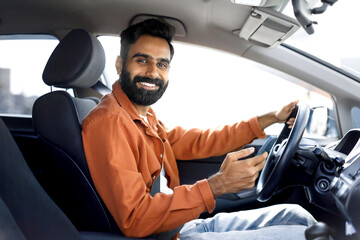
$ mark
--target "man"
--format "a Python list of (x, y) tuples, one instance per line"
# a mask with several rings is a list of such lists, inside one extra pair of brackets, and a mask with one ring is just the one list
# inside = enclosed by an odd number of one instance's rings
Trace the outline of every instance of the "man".
[[(208, 179), (201, 180), (192, 185), (179, 185), (179, 178), (176, 160), (198, 159), (222, 155), (240, 148), (256, 138), (265, 137), (264, 129), (275, 122), (285, 122), (296, 102), (290, 103), (278, 112), (273, 112), (217, 130), (203, 130), (195, 129), (185, 130), (180, 127), (168, 129), (157, 118), (150, 106), (160, 99), (168, 85), (168, 72), (174, 50), (171, 44), (173, 33), (170, 26), (163, 21), (151, 19), (132, 26), (121, 33), (121, 52), (115, 64), (121, 79), (114, 83), (112, 93), (104, 97), (101, 102), (83, 121), (83, 133), (84, 148), (91, 175), (96, 188), (124, 235), (135, 237), (143, 237), (168, 231), (185, 224), (180, 233), (180, 239), (205, 239), (228, 238), (255, 239), (254, 236), (275, 236), (279, 240), (284, 233), (282, 224), (292, 225), (285, 228), (296, 234), (290, 239), (303, 239), (305, 226), (314, 223), (314, 218), (299, 206), (288, 205), (228, 214), (221, 214), (209, 219), (196, 219), (204, 211), (212, 212), (215, 206), (215, 198), (225, 193), (236, 193), (253, 187), (260, 170), (263, 168), (267, 153), (240, 161), (237, 160), (253, 153), (253, 148), (232, 152), (227, 155), (218, 173)], [(150, 192), (156, 187), (160, 179), (160, 190), (152, 196)]]

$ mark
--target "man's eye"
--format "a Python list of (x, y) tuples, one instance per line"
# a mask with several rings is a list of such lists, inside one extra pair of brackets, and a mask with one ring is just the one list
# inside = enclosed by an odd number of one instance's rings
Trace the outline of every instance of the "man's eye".
[(147, 60), (145, 59), (139, 58), (135, 61), (138, 63), (147, 63)]
[(161, 63), (157, 63), (157, 65), (159, 68), (166, 69), (168, 68), (168, 64), (167, 63), (163, 63), (159, 62)]

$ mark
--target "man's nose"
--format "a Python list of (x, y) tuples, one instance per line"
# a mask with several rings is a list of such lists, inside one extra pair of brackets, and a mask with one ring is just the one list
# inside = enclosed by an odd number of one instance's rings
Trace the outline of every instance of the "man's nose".
[(153, 79), (158, 78), (158, 75), (156, 63), (153, 63), (149, 65), (147, 69), (146, 76), (151, 78)]

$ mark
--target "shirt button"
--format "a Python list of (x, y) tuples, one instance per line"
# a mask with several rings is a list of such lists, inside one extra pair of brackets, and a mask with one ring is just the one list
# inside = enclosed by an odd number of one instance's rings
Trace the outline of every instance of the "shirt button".
[(160, 154), (160, 158), (163, 158), (163, 154)]

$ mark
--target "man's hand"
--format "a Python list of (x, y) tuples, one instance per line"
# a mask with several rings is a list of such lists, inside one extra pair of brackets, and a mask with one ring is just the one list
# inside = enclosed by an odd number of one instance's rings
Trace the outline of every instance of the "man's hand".
[[(291, 113), (293, 109), (299, 101), (298, 100), (290, 103), (283, 107), (280, 111), (276, 112), (271, 112), (264, 115), (258, 117), (259, 126), (263, 129), (275, 123), (284, 123), (287, 119)], [(293, 126), (295, 119), (296, 118), (290, 118), (287, 122), (290, 128)]]
[(226, 157), (220, 168), (219, 172), (209, 178), (208, 181), (212, 192), (215, 198), (225, 193), (236, 193), (245, 190), (249, 189), (255, 186), (255, 181), (259, 175), (259, 171), (261, 171), (264, 166), (267, 156), (266, 152), (260, 155), (255, 157), (242, 160), (237, 160), (248, 156), (254, 152), (254, 148), (248, 148), (235, 152), (229, 153)]
[[(291, 113), (293, 109), (299, 101), (298, 100), (293, 102), (283, 107), (281, 110), (276, 113), (276, 118), (278, 119), (278, 123), (284, 123)], [(288, 124), (292, 127), (293, 124), (295, 120), (295, 118), (290, 118), (287, 123)]]

